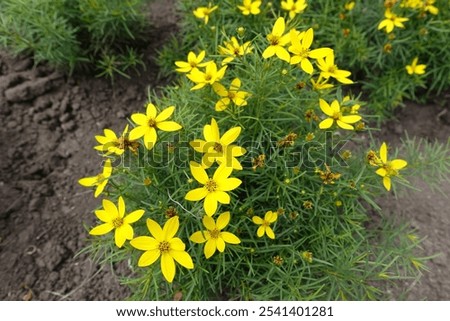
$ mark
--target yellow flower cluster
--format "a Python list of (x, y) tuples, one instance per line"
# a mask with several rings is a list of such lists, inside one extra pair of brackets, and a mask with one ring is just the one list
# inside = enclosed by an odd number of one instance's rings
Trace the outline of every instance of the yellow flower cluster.
[[(326, 83), (331, 77), (344, 84), (351, 84), (354, 82), (348, 78), (352, 73), (348, 71), (339, 69), (335, 63), (334, 51), (330, 48), (323, 48), (311, 49), (314, 37), (314, 33), (312, 28), (301, 32), (295, 29), (286, 32), (286, 24), (283, 17), (279, 17), (273, 25), (272, 32), (267, 35), (269, 45), (264, 51), (262, 55), (265, 59), (275, 56), (282, 60), (294, 65), (298, 65), (303, 71), (311, 75), (315, 71), (310, 59), (314, 59), (320, 71), (319, 77), (317, 81), (313, 81), (313, 84), (316, 89), (326, 89), (331, 85)], [(290, 47), (286, 48), (290, 43)]]

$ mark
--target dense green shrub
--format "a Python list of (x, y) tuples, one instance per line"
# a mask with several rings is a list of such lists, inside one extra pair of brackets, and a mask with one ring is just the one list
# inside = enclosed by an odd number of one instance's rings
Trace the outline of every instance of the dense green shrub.
[(148, 0), (1, 0), (0, 5), (0, 44), (16, 54), (24, 52), (33, 54), (36, 62), (47, 61), (52, 64), (72, 71), (76, 66), (85, 65), (96, 68), (99, 74), (111, 77), (116, 73), (124, 75), (127, 69), (143, 63), (135, 48), (146, 22), (141, 8)]

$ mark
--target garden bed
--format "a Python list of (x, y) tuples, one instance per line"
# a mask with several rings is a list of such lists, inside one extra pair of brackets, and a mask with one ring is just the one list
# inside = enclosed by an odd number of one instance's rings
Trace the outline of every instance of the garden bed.
[[(94, 148), (94, 136), (107, 127), (119, 132), (127, 117), (143, 109), (148, 85), (154, 89), (165, 84), (164, 80), (158, 79), (158, 71), (151, 58), (175, 29), (175, 16), (167, 1), (156, 1), (152, 12), (158, 15), (151, 20), (155, 23), (146, 52), (147, 68), (131, 79), (118, 78), (113, 87), (107, 79), (96, 79), (91, 75), (75, 74), (70, 78), (46, 66), (34, 66), (28, 57), (14, 59), (4, 53), (0, 54), (0, 235), (0, 300), (123, 300), (130, 294), (126, 286), (120, 286), (116, 274), (129, 274), (127, 265), (99, 268), (86, 255), (74, 256), (84, 246), (88, 233), (82, 224), (94, 224), (92, 210), (100, 204), (100, 200), (92, 198), (92, 192), (77, 185), (77, 179), (90, 175), (98, 170), (100, 161)], [(385, 212), (409, 221), (419, 236), (428, 236), (423, 244), (426, 255), (442, 254), (428, 262), (429, 271), (405, 298), (394, 295), (392, 299), (409, 299), (450, 300), (450, 282), (446, 274), (450, 259), (448, 252), (450, 237), (450, 212), (447, 198), (418, 184), (423, 190), (400, 196), (395, 202), (391, 196), (380, 201)], [(410, 137), (417, 136), (446, 143), (450, 132), (449, 96), (443, 96), (426, 107), (408, 102), (404, 108), (397, 108), (396, 120), (389, 122), (381, 134), (381, 138), (394, 144), (407, 132)], [(450, 186), (441, 186), (445, 194), (450, 195)]]

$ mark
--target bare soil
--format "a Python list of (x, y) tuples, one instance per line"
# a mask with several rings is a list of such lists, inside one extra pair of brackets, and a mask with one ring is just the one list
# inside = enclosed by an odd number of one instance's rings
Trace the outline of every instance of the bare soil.
[[(0, 52), (0, 300), (123, 300), (129, 295), (128, 287), (120, 285), (116, 274), (128, 273), (126, 265), (102, 268), (96, 265), (85, 255), (75, 256), (83, 247), (87, 234), (84, 225), (94, 223), (93, 211), (99, 204), (90, 191), (76, 184), (79, 178), (95, 174), (100, 169), (100, 160), (94, 149), (94, 136), (107, 127), (120, 132), (127, 117), (144, 107), (148, 87), (154, 89), (165, 84), (164, 80), (158, 78), (158, 71), (152, 59), (167, 37), (177, 29), (172, 0), (158, 0), (151, 7), (153, 26), (146, 51), (147, 68), (131, 79), (117, 79), (113, 87), (108, 80), (95, 78), (91, 75), (76, 74), (69, 77), (44, 65), (34, 66), (32, 59), (25, 57), (14, 58)], [(434, 193), (418, 182), (421, 191), (408, 194), (396, 200), (391, 197), (381, 200), (386, 212), (407, 219), (420, 235), (428, 237), (424, 243), (424, 251), (427, 255), (442, 254), (429, 262), (430, 270), (406, 296), (397, 299), (420, 300), (450, 300), (449, 258), (450, 238), (450, 209), (448, 197)], [(450, 113), (448, 96), (441, 101), (425, 106), (411, 103), (397, 111), (397, 120), (387, 123), (382, 133), (382, 139), (396, 142), (407, 131), (409, 135), (446, 142), (450, 133)], [(442, 185), (445, 194), (450, 195), (450, 186)]]

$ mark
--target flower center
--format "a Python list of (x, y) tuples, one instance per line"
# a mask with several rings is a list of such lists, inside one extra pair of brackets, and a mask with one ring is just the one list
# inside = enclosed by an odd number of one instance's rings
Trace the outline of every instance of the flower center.
[(221, 144), (216, 142), (217, 143), (215, 143), (213, 148), (216, 152), (221, 153), (223, 152), (223, 148)]
[(279, 43), (279, 37), (271, 34), (270, 33), (267, 37), (268, 40), (272, 46), (277, 46)]
[(100, 184), (106, 179), (103, 174), (99, 174), (96, 176), (97, 184)]
[(336, 65), (332, 65), (334, 66), (330, 66), (328, 69), (328, 72), (331, 73), (335, 73), (336, 69), (337, 71), (337, 66)]
[(159, 243), (159, 250), (164, 253), (164, 252), (168, 252), (170, 249), (170, 243), (166, 241), (163, 241)]
[(118, 217), (114, 219), (112, 223), (113, 223), (114, 227), (117, 228), (121, 227), (123, 224), (123, 218)]
[(156, 123), (157, 124), (155, 119), (151, 118), (148, 120), (148, 126), (153, 128), (156, 127)]
[(228, 98), (230, 99), (234, 99), (236, 97), (236, 93), (232, 91), (229, 91), (228, 94)]
[(341, 113), (339, 112), (335, 112), (332, 117), (334, 120), (339, 120), (341, 117)]
[(217, 187), (217, 183), (214, 180), (210, 179), (206, 182), (205, 187), (208, 191), (208, 192), (212, 192), (216, 191)]
[(383, 166), (383, 167), (386, 171), (386, 176), (390, 176), (389, 177), (398, 175), (398, 171), (392, 168), (390, 164), (388, 163), (384, 165)]
[(210, 233), (211, 238), (216, 239), (219, 237), (220, 233), (220, 231), (216, 228), (213, 230), (209, 230), (209, 235)]

